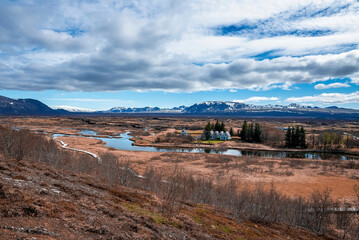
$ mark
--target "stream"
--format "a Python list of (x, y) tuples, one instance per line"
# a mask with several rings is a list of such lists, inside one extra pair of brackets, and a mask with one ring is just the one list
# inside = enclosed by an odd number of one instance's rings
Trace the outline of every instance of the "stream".
[[(221, 154), (241, 157), (242, 156), (254, 157), (273, 158), (297, 158), (308, 159), (321, 160), (328, 159), (337, 160), (335, 159), (344, 160), (359, 160), (359, 157), (344, 154), (330, 153), (323, 153), (300, 151), (301, 152), (279, 151), (248, 150), (228, 149), (198, 148), (169, 148), (146, 146), (137, 146), (133, 145), (132, 137), (129, 132), (124, 133), (117, 136), (108, 136), (98, 135), (95, 131), (91, 130), (83, 130), (78, 133), (83, 137), (89, 137), (94, 139), (98, 139), (105, 142), (105, 146), (113, 148), (120, 150), (133, 151), (158, 152), (174, 152), (197, 153)], [(70, 136), (75, 136), (77, 135), (54, 134), (53, 133), (53, 137)]]

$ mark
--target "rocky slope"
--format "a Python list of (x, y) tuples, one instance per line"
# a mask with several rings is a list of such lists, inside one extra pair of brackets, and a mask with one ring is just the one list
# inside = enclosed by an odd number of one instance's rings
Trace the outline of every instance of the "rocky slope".
[(61, 171), (47, 165), (36, 162), (25, 161), (21, 162), (0, 157), (0, 239), (157, 239), (333, 239), (323, 236), (319, 236), (302, 229), (296, 229), (283, 224), (263, 225), (251, 222), (243, 222), (239, 224), (233, 220), (230, 214), (205, 205), (198, 205), (184, 204), (179, 214), (172, 216), (162, 215), (160, 209), (161, 199), (149, 193), (135, 189), (121, 186), (112, 187), (102, 183), (99, 179), (95, 179), (90, 176)]

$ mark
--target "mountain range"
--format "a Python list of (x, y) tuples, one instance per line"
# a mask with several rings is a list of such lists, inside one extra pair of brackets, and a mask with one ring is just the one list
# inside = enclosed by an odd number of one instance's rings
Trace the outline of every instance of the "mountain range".
[(257, 105), (228, 101), (210, 101), (197, 103), (187, 107), (182, 106), (171, 108), (147, 107), (135, 108), (115, 107), (105, 111), (94, 111), (76, 107), (60, 106), (53, 109), (38, 100), (30, 99), (13, 99), (0, 96), (0, 115), (57, 115), (80, 114), (154, 114), (177, 115), (212, 116), (232, 116), (255, 117), (297, 117), (320, 118), (345, 119), (359, 119), (359, 110), (342, 108), (334, 106), (323, 108), (309, 106), (305, 106), (294, 103), (287, 105)]

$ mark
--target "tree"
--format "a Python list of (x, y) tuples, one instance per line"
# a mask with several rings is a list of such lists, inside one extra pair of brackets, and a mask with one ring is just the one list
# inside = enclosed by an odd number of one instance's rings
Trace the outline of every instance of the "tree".
[(217, 120), (214, 126), (214, 131), (219, 131), (220, 133), (221, 129), (221, 125), (218, 120)]
[(204, 135), (206, 139), (206, 140), (210, 139), (210, 133), (212, 129), (212, 126), (210, 122), (209, 121), (205, 127), (204, 131)]
[(301, 126), (299, 133), (299, 145), (301, 148), (305, 148), (307, 147), (306, 140), (306, 134), (304, 128)]
[(291, 146), (292, 148), (292, 128), (289, 126), (288, 125), (287, 131), (285, 137), (286, 147), (290, 148)]
[(247, 131), (247, 141), (249, 142), (253, 142), (253, 133), (254, 129), (253, 128), (253, 124), (251, 124), (253, 123), (249, 124), (249, 131)]
[(253, 136), (253, 141), (257, 143), (261, 142), (261, 131), (259, 123), (256, 123), (255, 126)]
[(300, 140), (299, 142), (300, 136), (300, 129), (298, 125), (297, 125), (295, 129), (294, 135), (293, 138), (293, 147), (295, 147), (300, 146)]
[(261, 129), (259, 123), (256, 123), (254, 126), (251, 122), (248, 126), (247, 121), (244, 121), (243, 126), (242, 124), (242, 129), (239, 135), (240, 136), (242, 141), (247, 142), (253, 142), (258, 143), (262, 141), (261, 134)]
[(225, 126), (223, 122), (220, 124), (220, 131), (226, 132)]
[(245, 120), (242, 126), (242, 129), (240, 135), (242, 141), (247, 141), (247, 136), (248, 128), (247, 121)]
[(295, 126), (297, 127), (288, 127), (285, 137), (285, 139), (286, 147), (291, 148), (295, 148), (299, 147), (301, 148), (305, 148), (307, 147), (306, 140), (306, 135), (305, 131), (303, 127)]
[(322, 137), (323, 141), (324, 147), (325, 149), (329, 143), (330, 145), (331, 139), (330, 138), (330, 134), (327, 132), (326, 131), (323, 135), (323, 139)]

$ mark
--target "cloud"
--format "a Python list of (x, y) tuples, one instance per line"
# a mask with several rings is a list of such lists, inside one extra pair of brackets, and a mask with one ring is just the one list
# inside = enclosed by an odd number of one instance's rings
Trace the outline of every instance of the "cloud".
[(234, 100), (234, 102), (254, 102), (269, 101), (276, 101), (280, 99), (276, 97), (267, 97), (253, 96), (255, 97), (246, 98), (248, 99), (238, 100)]
[(286, 102), (303, 103), (311, 102), (324, 103), (359, 103), (359, 91), (347, 94), (343, 93), (325, 93), (318, 95), (313, 96), (295, 97), (289, 98), (285, 100)]
[(109, 102), (120, 101), (117, 99), (97, 99), (81, 98), (48, 98), (45, 100), (58, 101), (71, 101), (88, 102)]
[(347, 83), (332, 83), (330, 84), (326, 84), (328, 85), (322, 84), (318, 84), (314, 86), (315, 89), (320, 90), (328, 89), (333, 88), (346, 88), (351, 86)]
[(218, 89), (241, 89), (264, 90), (275, 88), (287, 89), (295, 83), (310, 83), (336, 78), (351, 78), (353, 83), (359, 83), (359, 26), (352, 22), (359, 22), (359, 3), (355, 1), (293, 1), (289, 0), (271, 4), (264, 0), (239, 2), (235, 0), (222, 1), (214, 0), (209, 5), (207, 1), (136, 0), (124, 1), (87, 1), (81, 0), (52, 2), (48, 1), (20, 1), (0, 1), (0, 89), (27, 90), (37, 91), (51, 89), (70, 91), (95, 91), (128, 90), (140, 91), (157, 90), (176, 92), (180, 91), (191, 92)]

